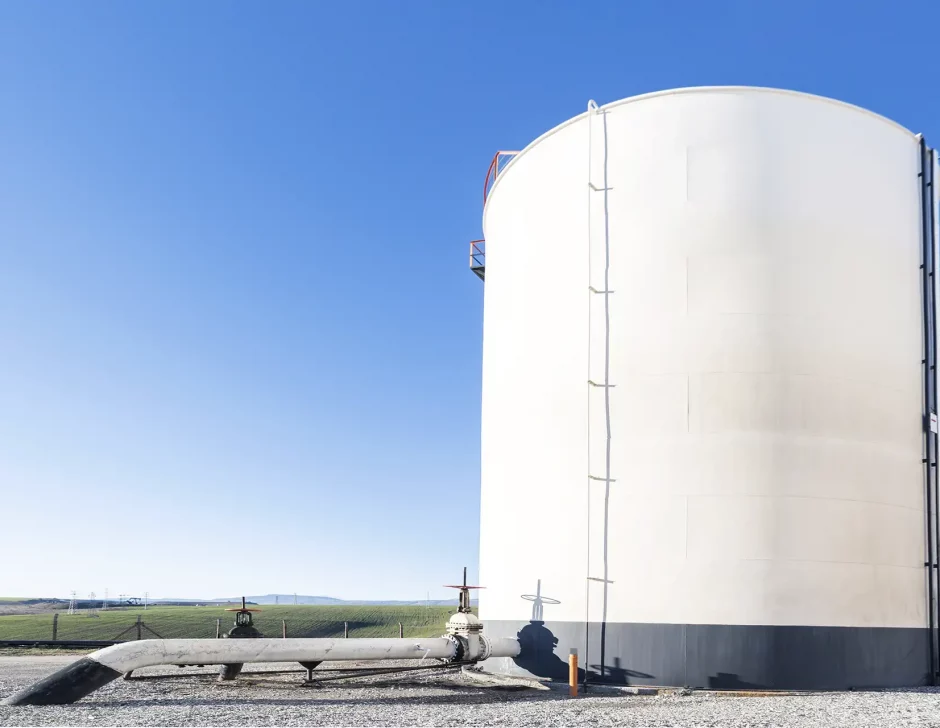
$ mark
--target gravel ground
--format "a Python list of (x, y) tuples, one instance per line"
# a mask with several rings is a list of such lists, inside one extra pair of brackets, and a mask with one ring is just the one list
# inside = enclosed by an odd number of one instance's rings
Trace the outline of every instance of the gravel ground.
[[(413, 674), (407, 677), (375, 677), (344, 683), (325, 683), (320, 687), (302, 687), (302, 674), (242, 677), (234, 683), (220, 684), (211, 679), (214, 669), (151, 668), (134, 674), (176, 674), (200, 671), (211, 677), (144, 681), (115, 681), (75, 705), (48, 707), (0, 707), (0, 725), (253, 726), (391, 726), (507, 725), (516, 726), (821, 726), (940, 726), (940, 689), (748, 697), (716, 693), (629, 695), (614, 691), (569, 699), (565, 689), (540, 690), (515, 684), (481, 688), (479, 679), (451, 672)], [(69, 656), (0, 656), (0, 696), (7, 696), (75, 659)], [(246, 670), (294, 669), (294, 664), (249, 665)]]

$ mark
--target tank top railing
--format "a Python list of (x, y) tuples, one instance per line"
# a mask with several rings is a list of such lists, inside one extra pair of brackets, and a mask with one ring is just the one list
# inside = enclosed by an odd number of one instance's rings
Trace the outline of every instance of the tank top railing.
[[(485, 208), (489, 193), (499, 174), (505, 167), (519, 152), (515, 151), (498, 151), (494, 156), (487, 171), (484, 183), (483, 196), (483, 204)], [(471, 271), (478, 276), (481, 280), (485, 280), (485, 240), (479, 239), (470, 242), (469, 262)]]
[(488, 169), (484, 183), (483, 200), (484, 208), (486, 203), (489, 193), (498, 175), (505, 167), (519, 152), (517, 151), (498, 151), (494, 156)]

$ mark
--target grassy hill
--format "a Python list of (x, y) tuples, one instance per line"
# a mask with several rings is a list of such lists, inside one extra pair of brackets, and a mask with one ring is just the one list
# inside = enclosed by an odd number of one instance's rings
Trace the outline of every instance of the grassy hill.
[[(286, 620), (288, 637), (343, 637), (344, 621), (349, 623), (349, 637), (398, 637), (398, 622), (403, 623), (405, 636), (435, 636), (443, 634), (446, 621), (455, 608), (434, 606), (381, 606), (286, 605), (265, 607), (254, 615), (256, 625), (266, 637), (281, 637), (282, 620)], [(234, 614), (218, 607), (152, 606), (145, 610), (141, 607), (100, 611), (94, 617), (83, 611), (71, 616), (60, 611), (58, 619), (58, 640), (107, 640), (136, 638), (135, 623), (139, 614), (144, 625), (154, 631), (143, 630), (144, 638), (159, 636), (165, 638), (215, 638), (217, 620), (221, 618), (223, 633), (232, 627)], [(17, 639), (52, 639), (53, 614), (0, 615), (0, 640)], [(119, 637), (128, 627), (133, 629)]]

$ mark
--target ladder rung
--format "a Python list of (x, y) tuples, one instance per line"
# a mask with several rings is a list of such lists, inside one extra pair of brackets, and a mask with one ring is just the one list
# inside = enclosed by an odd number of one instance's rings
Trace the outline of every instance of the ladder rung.
[(589, 182), (588, 185), (591, 190), (597, 192), (601, 192), (610, 191), (615, 188), (609, 187), (596, 187), (593, 183)]
[(589, 290), (593, 293), (598, 294), (612, 294), (616, 292), (612, 290), (602, 290), (596, 289), (592, 286), (589, 286)]
[(592, 577), (588, 576), (587, 580), (610, 584), (614, 583), (614, 581), (596, 577)]
[(588, 379), (588, 385), (599, 388), (612, 388), (616, 386), (615, 384), (598, 383)]
[(610, 483), (617, 482), (616, 479), (610, 478), (604, 478), (592, 475), (588, 475), (588, 478), (595, 481), (604, 482), (608, 482)]

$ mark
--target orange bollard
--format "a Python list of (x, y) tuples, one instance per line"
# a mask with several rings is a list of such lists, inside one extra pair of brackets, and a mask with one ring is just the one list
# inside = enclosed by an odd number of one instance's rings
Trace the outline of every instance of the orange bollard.
[(569, 656), (569, 693), (570, 697), (577, 697), (578, 693), (578, 656), (576, 648), (571, 648)]

